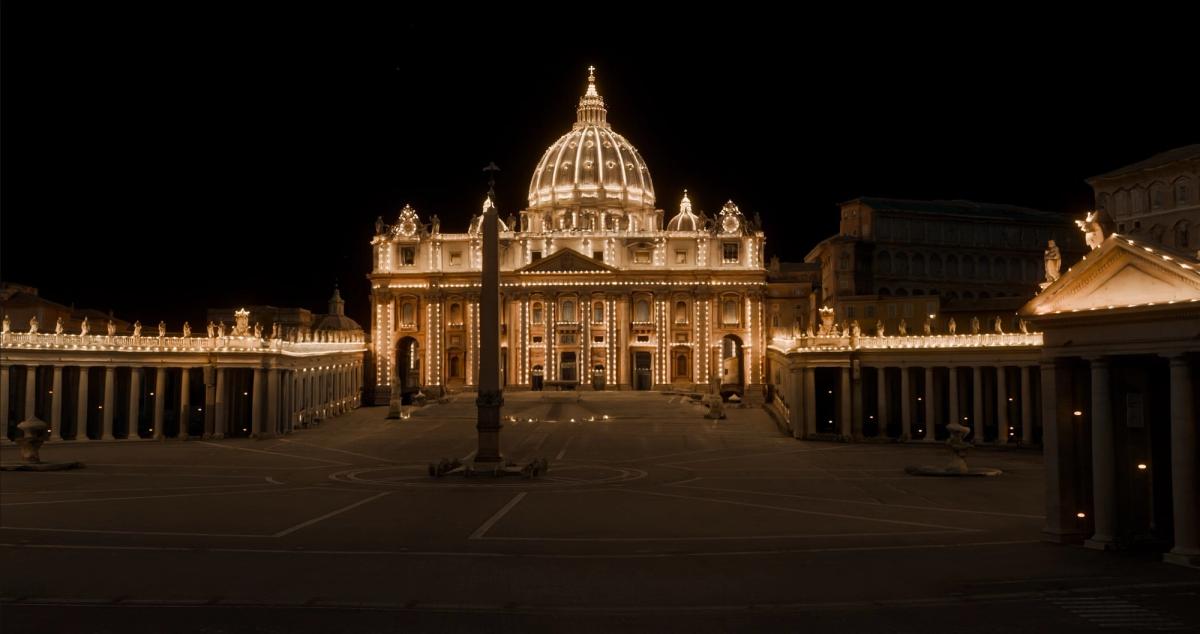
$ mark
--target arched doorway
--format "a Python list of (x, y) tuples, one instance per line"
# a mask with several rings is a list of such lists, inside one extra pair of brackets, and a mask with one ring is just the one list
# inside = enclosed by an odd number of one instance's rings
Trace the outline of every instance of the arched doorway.
[(743, 344), (740, 338), (734, 335), (726, 335), (721, 341), (721, 394), (726, 397), (733, 394), (744, 395), (744, 365)]
[(403, 337), (397, 345), (395, 380), (399, 381), (402, 403), (411, 404), (411, 395), (419, 392), (421, 371), (420, 350), (420, 343), (412, 337)]
[(651, 372), (652, 362), (652, 356), (650, 352), (638, 351), (633, 352), (634, 362), (633, 366), (634, 370), (634, 389), (644, 391), (653, 389)]

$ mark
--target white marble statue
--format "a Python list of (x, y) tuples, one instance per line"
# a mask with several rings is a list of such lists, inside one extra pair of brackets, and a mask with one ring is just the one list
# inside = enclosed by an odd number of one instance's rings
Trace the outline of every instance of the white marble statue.
[(55, 331), (55, 335), (59, 335), (63, 334), (64, 328), (61, 315), (56, 319)]
[(271, 337), (272, 341), (280, 338), (280, 332), (279, 325), (276, 321), (272, 323)]
[(211, 339), (215, 336), (215, 324), (210, 320), (206, 327), (206, 333), (208, 338)]
[(29, 323), (29, 334), (37, 334), (39, 325), (37, 317), (35, 315), (30, 318)]
[(973, 316), (971, 320), (971, 334), (976, 335), (980, 333), (981, 326), (979, 320), (977, 316)]
[(1051, 283), (1060, 278), (1061, 258), (1060, 251), (1054, 240), (1049, 240), (1047, 248), (1044, 253), (1045, 263), (1046, 282)]
[(1085, 241), (1088, 247), (1093, 250), (1099, 248), (1104, 239), (1103, 230), (1098, 220), (1099, 211), (1092, 211), (1087, 213), (1084, 220), (1076, 220), (1075, 223), (1085, 235)]
[(901, 318), (901, 319), (898, 325), (898, 331), (900, 336), (907, 336), (907, 324), (905, 319)]
[(849, 328), (850, 336), (856, 338), (861, 336), (861, 330), (858, 320), (853, 320)]
[(875, 327), (876, 329), (876, 336), (881, 337), (885, 336), (885, 326), (882, 320), (877, 320)]
[(116, 330), (116, 326), (112, 319), (108, 319), (106, 326), (106, 333), (109, 338), (115, 336)]
[(1001, 317), (997, 315), (994, 321), (994, 330), (995, 334), (1003, 334), (1002, 323)]
[(223, 338), (225, 335), (225, 325), (223, 321), (218, 322), (217, 327), (216, 325), (217, 331), (217, 336)]
[(952, 317), (948, 320), (947, 327), (948, 332), (951, 336), (956, 334), (956, 320)]
[(81, 323), (80, 328), (80, 335), (84, 336), (88, 335), (90, 328), (90, 324), (88, 318), (85, 316)]
[(932, 322), (930, 318), (925, 318), (923, 325), (923, 334), (929, 337), (932, 333)]
[(189, 322), (185, 321), (182, 328), (183, 337), (188, 339), (191, 335), (191, 327)]
[(1024, 334), (1028, 334), (1028, 325), (1026, 319), (1018, 319), (1018, 325), (1020, 333)]
[(133, 338), (140, 338), (141, 336), (142, 325), (141, 325), (140, 321), (135, 321), (133, 328)]
[(2, 327), (2, 333), (6, 334), (11, 331), (11, 319), (6, 313), (3, 318)]
[(253, 331), (255, 339), (262, 339), (262, 328), (260, 322), (255, 322)]
[(158, 336), (161, 338), (166, 336), (167, 329), (166, 328), (165, 321), (160, 320), (158, 327)]

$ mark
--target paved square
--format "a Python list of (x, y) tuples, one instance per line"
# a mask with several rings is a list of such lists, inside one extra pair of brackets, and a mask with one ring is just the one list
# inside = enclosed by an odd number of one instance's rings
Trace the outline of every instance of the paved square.
[[(546, 457), (551, 469), (544, 479), (428, 478), (426, 463), (445, 457), (469, 458), (474, 446), (474, 394), (413, 411), (409, 420), (385, 421), (386, 408), (365, 408), (319, 427), (274, 440), (127, 442), (48, 445), (46, 458), (87, 462), (83, 471), (0, 474), (0, 548), (5, 574), (0, 586), (6, 632), (34, 628), (88, 631), (166, 631), (189, 627), (234, 632), (231, 622), (265, 631), (461, 630), (700, 631), (773, 627), (862, 631), (959, 631), (963, 617), (1005, 631), (1005, 627), (1090, 631), (1105, 614), (1170, 628), (1196, 626), (1200, 575), (1143, 556), (1105, 554), (1040, 542), (1043, 484), (1039, 453), (977, 449), (970, 461), (1005, 470), (1000, 478), (918, 478), (904, 474), (904, 465), (944, 462), (942, 446), (800, 442), (781, 435), (762, 409), (731, 409), (728, 421), (706, 421), (698, 404), (669, 393), (565, 393), (506, 394), (504, 454), (517, 461)], [(1097, 612), (1087, 601), (1125, 602), (1129, 609)], [(16, 461), (15, 448), (3, 448), (4, 461)]]

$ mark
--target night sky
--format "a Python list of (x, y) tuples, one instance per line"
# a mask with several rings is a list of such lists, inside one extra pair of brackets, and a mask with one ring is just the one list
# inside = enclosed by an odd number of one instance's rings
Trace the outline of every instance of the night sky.
[[(369, 248), (375, 216), (392, 221), (404, 203), (441, 217), (445, 231), (464, 231), (487, 189), (481, 167), (494, 160), (502, 169), (496, 186), (502, 215), (523, 208), (531, 171), (544, 149), (570, 127), (589, 64), (595, 64), (610, 123), (642, 152), (654, 177), (659, 206), (672, 214), (685, 187), (698, 207), (713, 214), (729, 198), (764, 220), (768, 254), (795, 261), (836, 229), (836, 203), (862, 195), (1003, 202), (1078, 215), (1092, 203), (1085, 178), (1196, 140), (1194, 64), (1187, 70), (1182, 46), (1140, 37), (1142, 26), (995, 19), (948, 29), (837, 22), (765, 27), (751, 20), (706, 24), (629, 24), (607, 28), (564, 19), (550, 29), (524, 23), (481, 27), (390, 16), (295, 14), (183, 7), (74, 11), (49, 3), (5, 4), (2, 21), (2, 160), (0, 277), (35, 286), (49, 299), (108, 311), (130, 320), (202, 323), (205, 308), (267, 303), (322, 311), (336, 279), (352, 317), (367, 325)], [(1095, 39), (1108, 28), (1123, 34), (1120, 48)]]

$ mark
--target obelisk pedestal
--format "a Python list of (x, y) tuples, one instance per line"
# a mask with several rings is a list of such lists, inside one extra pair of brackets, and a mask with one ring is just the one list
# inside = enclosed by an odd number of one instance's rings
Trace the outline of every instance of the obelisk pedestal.
[(481, 227), (482, 241), (482, 277), (479, 303), (480, 351), (479, 382), (477, 403), (477, 419), (478, 447), (473, 463), (473, 471), (499, 470), (503, 464), (499, 438), (501, 429), (500, 410), (503, 403), (503, 395), (500, 383), (499, 296), (499, 243), (498, 214), (490, 193), (483, 206)]

